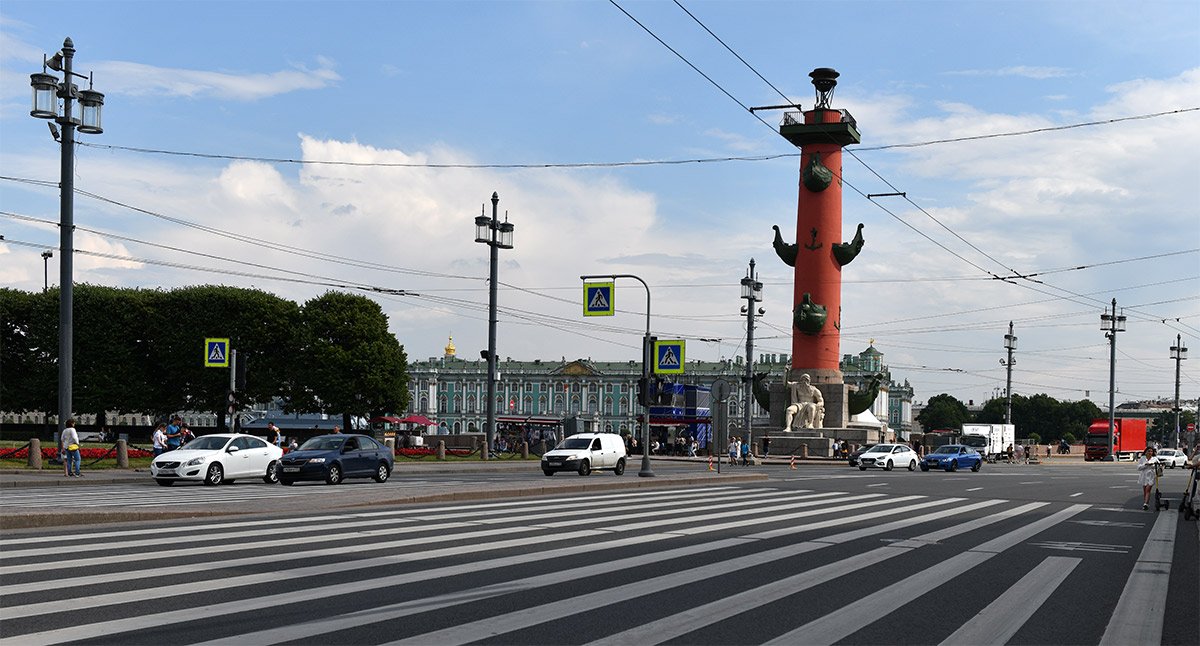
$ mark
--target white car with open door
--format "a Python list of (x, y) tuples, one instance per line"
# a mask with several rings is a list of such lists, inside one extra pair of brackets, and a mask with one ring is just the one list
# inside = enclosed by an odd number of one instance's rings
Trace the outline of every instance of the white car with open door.
[(277, 482), (279, 462), (283, 453), (282, 449), (258, 437), (242, 434), (215, 434), (200, 436), (178, 449), (161, 454), (151, 462), (151, 474), (160, 485), (169, 486), (178, 481), (201, 481), (208, 485), (228, 484), (239, 478), (260, 478), (269, 485)]

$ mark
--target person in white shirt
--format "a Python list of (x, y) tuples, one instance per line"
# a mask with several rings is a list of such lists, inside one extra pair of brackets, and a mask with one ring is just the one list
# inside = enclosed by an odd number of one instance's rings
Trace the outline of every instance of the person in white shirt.
[(159, 423), (153, 432), (152, 437), (154, 457), (161, 455), (165, 451), (167, 440), (165, 423)]
[(64, 429), (61, 435), (61, 442), (63, 447), (66, 452), (64, 462), (66, 473), (66, 477), (82, 477), (80, 469), (81, 465), (80, 442), (78, 434), (75, 428), (75, 421), (72, 417), (66, 421)]
[(1153, 485), (1155, 481), (1157, 461), (1155, 457), (1155, 450), (1152, 446), (1148, 446), (1144, 450), (1142, 455), (1139, 459), (1137, 467), (1138, 471), (1138, 482), (1143, 487), (1144, 499), (1143, 510), (1147, 510)]

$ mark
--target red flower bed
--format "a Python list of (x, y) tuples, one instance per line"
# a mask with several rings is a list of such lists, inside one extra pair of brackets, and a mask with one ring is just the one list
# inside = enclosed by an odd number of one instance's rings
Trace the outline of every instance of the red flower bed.
[[(81, 460), (96, 459), (105, 457), (116, 458), (116, 449), (111, 448), (81, 448)], [(11, 452), (0, 450), (0, 455), (5, 459), (28, 459), (29, 450), (27, 446)], [(128, 458), (142, 458), (153, 457), (151, 452), (135, 448), (128, 448)], [(54, 459), (58, 457), (59, 452), (57, 448), (41, 448), (42, 459)]]
[[(428, 447), (412, 447), (408, 448), (395, 448), (395, 455), (414, 458), (432, 456), (436, 454), (436, 449)], [(470, 456), (473, 452), (467, 449), (445, 449), (446, 455), (451, 455), (461, 457)]]

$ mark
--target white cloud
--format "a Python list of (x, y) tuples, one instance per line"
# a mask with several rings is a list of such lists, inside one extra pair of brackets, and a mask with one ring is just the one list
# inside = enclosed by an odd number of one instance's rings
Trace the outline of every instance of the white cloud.
[(1066, 77), (1074, 74), (1066, 68), (1043, 66), (1011, 66), (997, 69), (975, 69), (946, 71), (942, 74), (953, 76), (1021, 77), (1041, 80), (1045, 79)]
[(296, 69), (265, 73), (242, 73), (166, 68), (133, 62), (113, 61), (96, 63), (95, 69), (104, 76), (106, 92), (135, 96), (154, 95), (182, 96), (195, 98), (209, 96), (221, 99), (252, 101), (300, 90), (315, 90), (335, 84), (340, 78), (329, 59), (318, 58), (317, 67), (311, 69), (297, 64)]

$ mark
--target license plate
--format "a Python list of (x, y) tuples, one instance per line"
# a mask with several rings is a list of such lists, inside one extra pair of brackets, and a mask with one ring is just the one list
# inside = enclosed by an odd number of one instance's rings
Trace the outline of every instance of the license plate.
[(300, 467), (284, 467), (282, 471), (290, 473), (294, 472), (298, 472), (300, 471)]

